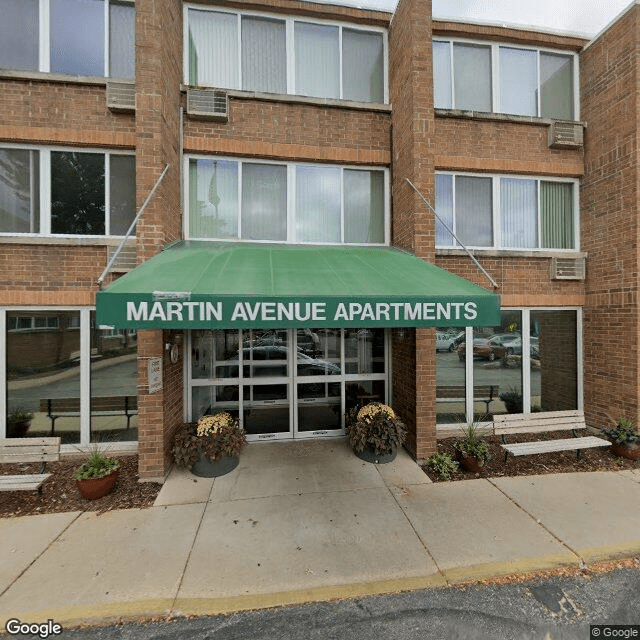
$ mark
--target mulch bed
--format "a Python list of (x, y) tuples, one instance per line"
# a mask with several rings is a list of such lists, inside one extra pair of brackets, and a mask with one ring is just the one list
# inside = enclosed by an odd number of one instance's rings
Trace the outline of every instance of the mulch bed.
[[(86, 500), (80, 494), (73, 478), (74, 473), (82, 463), (83, 459), (70, 459), (46, 464), (46, 472), (53, 474), (43, 484), (42, 496), (36, 491), (10, 491), (0, 493), (0, 517), (13, 517), (27, 515), (74, 511), (89, 511), (104, 512), (115, 509), (142, 508), (152, 506), (162, 485), (158, 483), (138, 483), (138, 455), (112, 455), (121, 462), (117, 484), (113, 492), (96, 500)], [(27, 464), (3, 464), (0, 473), (6, 475), (40, 473), (40, 462)]]
[[(422, 468), (432, 481), (439, 482), (495, 477), (577, 472), (610, 471), (618, 471), (628, 469), (640, 469), (640, 462), (618, 457), (606, 447), (582, 450), (578, 460), (575, 451), (558, 452), (516, 457), (510, 455), (506, 465), (504, 451), (500, 446), (502, 440), (500, 436), (482, 436), (489, 446), (490, 457), (480, 474), (460, 470), (451, 476), (450, 480), (444, 480), (426, 466)], [(572, 431), (562, 432), (511, 435), (507, 437), (507, 442), (522, 442), (568, 438), (572, 437)], [(438, 440), (438, 452), (448, 453), (455, 459), (455, 446), (456, 438)]]

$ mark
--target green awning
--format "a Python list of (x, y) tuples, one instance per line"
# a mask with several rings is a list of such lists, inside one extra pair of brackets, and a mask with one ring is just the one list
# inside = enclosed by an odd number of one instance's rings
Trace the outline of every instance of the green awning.
[(120, 278), (97, 294), (97, 322), (101, 325), (136, 328), (240, 328), (347, 327), (493, 326), (500, 324), (500, 301), (497, 295), (405, 252), (389, 247), (316, 246), (205, 242), (186, 241), (175, 244)]

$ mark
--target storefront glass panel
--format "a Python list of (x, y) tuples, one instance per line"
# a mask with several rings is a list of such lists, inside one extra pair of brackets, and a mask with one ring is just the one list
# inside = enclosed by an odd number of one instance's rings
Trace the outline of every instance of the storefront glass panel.
[(518, 310), (503, 310), (501, 317), (501, 322), (499, 326), (483, 328), (477, 334), (474, 329), (473, 350), (473, 372), (474, 400), (473, 415), (475, 420), (480, 420), (495, 413), (523, 413), (522, 340), (522, 312)]
[(311, 383), (297, 384), (298, 431), (303, 432), (329, 430), (337, 430), (342, 428), (341, 395), (341, 383), (325, 381)]
[(464, 342), (465, 334), (465, 327), (450, 329), (437, 329), (436, 334), (436, 423), (466, 423), (466, 360), (464, 354), (459, 358), (458, 351), (459, 345)]
[(386, 402), (385, 389), (385, 380), (375, 380), (367, 381), (363, 380), (361, 381), (354, 381), (346, 382), (345, 387), (345, 399), (346, 405), (345, 410), (347, 411), (357, 406), (363, 406), (371, 402)]
[(347, 329), (345, 333), (345, 374), (361, 374), (384, 373), (385, 369), (385, 355), (384, 329)]
[(137, 331), (130, 329), (118, 329), (96, 326), (95, 319), (95, 311), (91, 311), (91, 442), (136, 441), (138, 436), (137, 393), (138, 372), (137, 359)]
[(257, 384), (243, 386), (243, 425), (246, 432), (252, 435), (258, 434), (263, 435), (277, 433), (286, 433), (290, 431), (289, 384)]
[(578, 369), (577, 346), (577, 313), (572, 310), (531, 311), (530, 332), (531, 376), (531, 410), (553, 411), (574, 410), (578, 409)]
[[(60, 436), (62, 443), (80, 443), (80, 311), (37, 311), (23, 310), (7, 312), (6, 353), (7, 397), (7, 437), (32, 437), (52, 435)], [(26, 434), (18, 433), (10, 419), (14, 411), (29, 412), (34, 416)], [(54, 420), (49, 416), (64, 414)]]

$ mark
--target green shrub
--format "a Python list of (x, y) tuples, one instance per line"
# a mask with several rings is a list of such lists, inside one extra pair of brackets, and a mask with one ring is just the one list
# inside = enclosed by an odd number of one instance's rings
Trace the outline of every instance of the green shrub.
[(448, 479), (456, 472), (458, 471), (459, 465), (449, 454), (439, 452), (430, 457), (427, 462), (427, 466), (440, 476), (441, 478)]
[(107, 457), (104, 453), (98, 450), (93, 450), (90, 454), (89, 460), (80, 466), (73, 477), (77, 480), (96, 478), (102, 478), (110, 474), (114, 471), (120, 468), (120, 461)]

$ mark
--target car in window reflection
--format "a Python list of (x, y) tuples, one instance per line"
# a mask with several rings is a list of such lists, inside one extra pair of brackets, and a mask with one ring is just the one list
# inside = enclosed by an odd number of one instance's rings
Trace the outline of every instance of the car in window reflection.
[[(489, 338), (483, 337), (473, 339), (473, 355), (478, 358), (490, 361), (503, 358), (508, 353), (507, 349), (516, 349), (515, 341), (520, 339), (512, 334), (497, 334)], [(460, 360), (464, 361), (466, 357), (466, 343), (462, 343), (458, 348), (457, 352)]]
[(436, 332), (436, 351), (455, 351), (454, 341), (456, 337), (455, 335), (448, 334), (441, 332)]
[[(285, 377), (289, 375), (288, 366), (289, 349), (285, 346), (273, 345), (265, 345), (242, 348), (243, 370), (243, 378), (268, 377)], [(298, 350), (297, 355), (297, 376), (337, 375), (341, 373), (339, 365), (323, 360), (311, 357)], [(216, 367), (216, 378), (239, 378), (239, 369), (238, 352), (236, 352), (235, 357)]]

